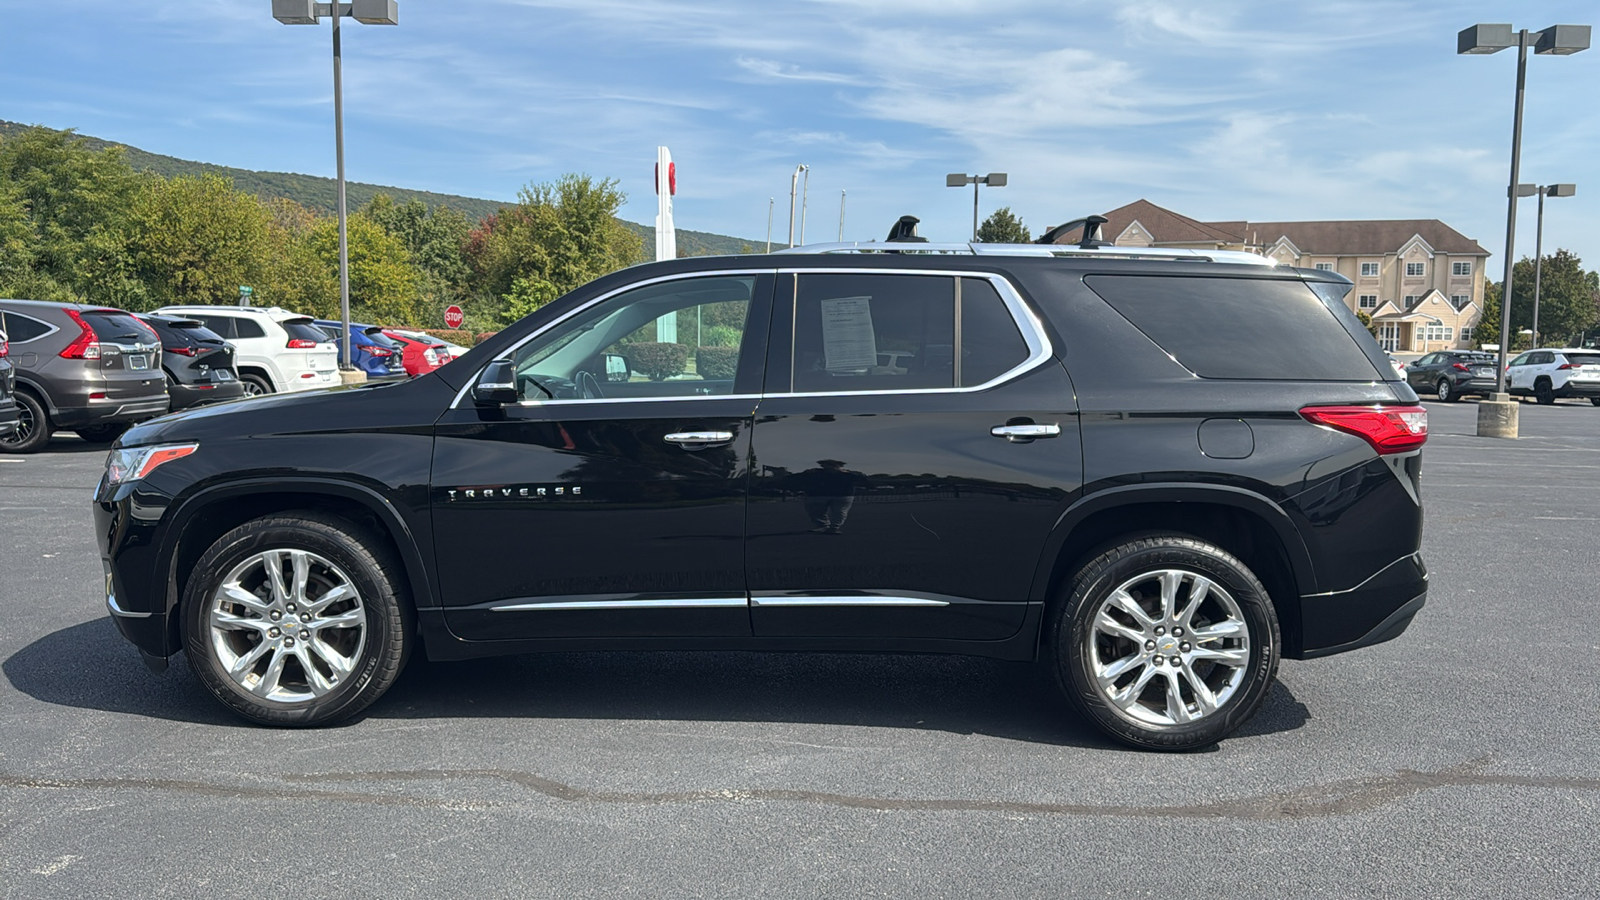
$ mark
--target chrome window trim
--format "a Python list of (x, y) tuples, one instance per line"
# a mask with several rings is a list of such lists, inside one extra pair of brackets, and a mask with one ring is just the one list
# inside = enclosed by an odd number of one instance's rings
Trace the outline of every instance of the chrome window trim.
[[(14, 346), (19, 346), (43, 339), (61, 330), (60, 326), (54, 324), (36, 317), (9, 310), (0, 310), (7, 320), (15, 318), (25, 319), (45, 326), (48, 330), (32, 338), (22, 341), (8, 339), (8, 343)], [(8, 334), (11, 329), (6, 329)]]
[(944, 607), (951, 605), (949, 601), (909, 597), (871, 596), (765, 596), (751, 598), (750, 605), (756, 607)]
[(561, 610), (597, 610), (687, 608), (742, 608), (748, 606), (748, 600), (741, 598), (702, 598), (623, 600), (559, 601), (515, 603), (491, 607), (492, 612), (505, 612)]
[[(474, 372), (452, 402), (450, 409), (457, 409), (488, 364), (500, 359), (509, 359), (524, 345), (590, 308), (625, 292), (654, 284), (691, 278), (776, 274), (776, 267), (771, 268), (714, 270), (676, 273), (633, 282), (600, 295), (558, 317), (544, 326), (528, 334)], [(556, 399), (547, 398), (541, 401), (523, 402), (517, 406), (534, 406), (552, 404), (611, 402), (641, 402), (640, 398)], [(670, 398), (646, 398), (651, 400), (728, 398), (739, 395), (703, 395), (690, 397)]]
[[(996, 290), (1021, 333), (1030, 354), (1024, 361), (980, 385), (965, 387), (808, 392), (780, 391), (757, 394), (722, 394), (637, 398), (544, 398), (520, 401), (514, 405), (521, 408), (590, 404), (722, 400), (753, 400), (787, 398), (962, 394), (986, 391), (1024, 375), (1048, 361), (1055, 354), (1041, 320), (1024, 301), (1009, 279), (996, 273), (958, 269), (886, 269), (842, 267), (781, 267), (773, 269), (744, 269), (700, 271), (661, 276), (633, 283), (603, 294), (559, 317), (545, 326), (525, 336), (477, 370), (457, 393), (449, 408), (458, 409), (490, 362), (510, 358), (525, 344), (594, 306), (625, 292), (654, 284), (691, 278), (752, 275), (851, 274), (883, 274), (982, 279), (989, 282)], [(790, 353), (791, 379), (793, 361)]]

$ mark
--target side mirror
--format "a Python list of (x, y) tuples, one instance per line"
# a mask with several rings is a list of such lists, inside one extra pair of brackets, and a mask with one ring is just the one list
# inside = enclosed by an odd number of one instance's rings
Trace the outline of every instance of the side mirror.
[(482, 372), (472, 390), (472, 396), (474, 403), (480, 406), (495, 407), (516, 403), (519, 399), (513, 364), (510, 359), (498, 359), (491, 362)]
[(607, 353), (603, 357), (605, 376), (607, 382), (624, 382), (628, 381), (630, 374), (629, 366), (625, 358), (621, 355)]

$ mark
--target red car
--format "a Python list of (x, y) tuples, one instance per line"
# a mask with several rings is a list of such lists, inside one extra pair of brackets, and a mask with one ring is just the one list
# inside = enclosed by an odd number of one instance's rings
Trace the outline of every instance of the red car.
[(451, 358), (443, 344), (426, 337), (410, 333), (385, 329), (384, 335), (402, 344), (403, 350), (403, 366), (408, 375), (415, 377), (431, 372), (448, 362)]

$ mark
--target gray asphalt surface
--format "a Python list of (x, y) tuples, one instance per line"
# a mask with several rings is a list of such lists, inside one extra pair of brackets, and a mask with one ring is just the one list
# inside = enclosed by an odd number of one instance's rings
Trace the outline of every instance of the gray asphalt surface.
[(577, 654), (414, 666), (360, 722), (322, 731), (275, 731), (238, 724), (207, 696), (180, 656), (164, 676), (150, 675), (105, 616), (89, 504), (105, 451), (67, 438), (40, 455), (0, 462), (0, 897), (970, 897), (1464, 897), (1595, 896), (1600, 889), (1600, 552), (1600, 409), (1566, 400), (1552, 407), (1523, 406), (1521, 441), (1475, 438), (1475, 404), (1429, 404), (1433, 435), (1423, 456), (1431, 602), (1400, 640), (1340, 657), (1284, 664), (1266, 707), (1243, 732), (1209, 753), (1158, 755), (1119, 750), (1077, 719), (1028, 666), (964, 658), (729, 654)]

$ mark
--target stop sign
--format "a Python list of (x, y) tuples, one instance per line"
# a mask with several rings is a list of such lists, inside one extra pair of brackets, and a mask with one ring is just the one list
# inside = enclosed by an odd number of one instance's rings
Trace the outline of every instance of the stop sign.
[(444, 317), (447, 327), (454, 329), (460, 328), (464, 322), (464, 314), (461, 308), (455, 305), (450, 305), (445, 311)]

